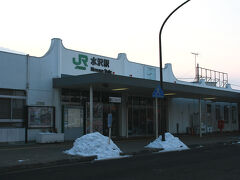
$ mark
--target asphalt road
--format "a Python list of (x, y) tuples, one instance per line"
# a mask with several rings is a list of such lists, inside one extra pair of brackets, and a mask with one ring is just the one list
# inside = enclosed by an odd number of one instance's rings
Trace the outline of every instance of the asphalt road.
[(240, 180), (240, 144), (235, 144), (233, 145), (216, 145), (212, 147), (202, 148), (198, 148), (187, 151), (166, 153), (150, 154), (144, 154), (127, 158), (114, 160), (96, 161), (85, 163), (78, 163), (65, 165), (61, 164), (53, 167), (49, 167), (28, 169), (11, 172), (7, 174), (0, 174), (0, 180), (21, 179), (47, 180), (52, 179), (60, 180), (81, 179), (85, 180), (92, 179), (102, 180), (111, 179), (125, 179), (129, 180), (142, 179), (146, 180), (151, 179), (186, 180), (229, 180)]

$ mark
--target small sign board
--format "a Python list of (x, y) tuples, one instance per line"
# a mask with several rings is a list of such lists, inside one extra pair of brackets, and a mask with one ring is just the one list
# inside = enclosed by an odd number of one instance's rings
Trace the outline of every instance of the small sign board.
[(121, 103), (121, 97), (109, 97), (109, 102), (114, 103)]
[(161, 85), (158, 85), (153, 92), (152, 95), (153, 98), (164, 98), (164, 93), (160, 86)]
[(112, 114), (110, 112), (108, 115), (108, 128), (111, 128), (112, 126)]

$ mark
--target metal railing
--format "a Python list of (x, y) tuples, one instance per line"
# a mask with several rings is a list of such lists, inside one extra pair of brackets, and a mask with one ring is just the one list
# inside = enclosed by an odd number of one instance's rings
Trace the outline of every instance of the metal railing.
[(218, 71), (204, 68), (200, 67), (197, 63), (196, 72), (197, 72), (196, 75), (195, 79), (198, 83), (200, 79), (205, 79), (206, 84), (212, 86), (219, 87), (223, 87), (225, 88), (228, 83), (228, 74), (223, 72)]

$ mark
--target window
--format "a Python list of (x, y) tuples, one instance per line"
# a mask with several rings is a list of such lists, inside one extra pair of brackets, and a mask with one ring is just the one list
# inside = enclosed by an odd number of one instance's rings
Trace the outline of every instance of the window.
[(0, 89), (0, 95), (12, 95), (12, 93), (10, 92), (13, 92), (7, 89)]
[(220, 105), (216, 105), (216, 118), (217, 122), (219, 120), (221, 120), (220, 109)]
[(232, 109), (232, 123), (236, 123), (237, 121), (237, 115), (236, 106), (233, 106)]
[[(89, 92), (82, 91), (76, 90), (66, 89), (62, 89), (62, 93), (61, 98), (62, 103), (67, 104), (78, 105), (82, 105), (83, 107), (85, 101), (90, 101), (88, 100), (89, 98)], [(100, 98), (99, 97), (94, 91), (94, 96), (92, 97), (96, 98)]]
[[(94, 102), (93, 105), (93, 130), (94, 132), (97, 131), (101, 133), (103, 133), (103, 103)], [(88, 102), (86, 102), (86, 132), (89, 133), (90, 127), (90, 103)], [(108, 109), (108, 111), (111, 107), (111, 111), (115, 111), (114, 110), (115, 107), (113, 103)]]
[(128, 135), (130, 136), (134, 136), (151, 135), (155, 132), (153, 130), (154, 124), (154, 118), (153, 114), (154, 110), (153, 103), (153, 98), (139, 97), (135, 97), (129, 96), (128, 103)]
[(0, 127), (23, 127), (24, 123), (24, 121), (26, 118), (25, 113), (26, 109), (25, 107), (26, 97), (26, 93), (24, 90), (4, 89), (0, 89)]
[(4, 98), (0, 98), (0, 127), (19, 127), (19, 128), (24, 126), (24, 120), (26, 119), (25, 114), (26, 109), (25, 108), (25, 99), (16, 99)]
[(229, 121), (229, 108), (226, 104), (224, 107), (224, 123), (228, 123)]
[(2, 119), (11, 119), (11, 99), (8, 99), (0, 98), (0, 122), (1, 120)]
[[(21, 120), (25, 119), (25, 99), (16, 99), (4, 98), (0, 98), (0, 122), (4, 122), (3, 121), (3, 119), (6, 120), (10, 121), (8, 122), (18, 119), (18, 120), (21, 119)], [(1, 120), (2, 118), (2, 121)]]
[(24, 90), (20, 90), (8, 89), (0, 89), (0, 95), (16, 96), (26, 96), (26, 94)]
[(25, 119), (25, 100), (21, 99), (12, 99), (12, 119)]
[(140, 104), (140, 100), (139, 97), (132, 97), (132, 99), (133, 103), (132, 101), (133, 105), (139, 105)]
[(207, 113), (211, 114), (211, 104), (207, 104)]

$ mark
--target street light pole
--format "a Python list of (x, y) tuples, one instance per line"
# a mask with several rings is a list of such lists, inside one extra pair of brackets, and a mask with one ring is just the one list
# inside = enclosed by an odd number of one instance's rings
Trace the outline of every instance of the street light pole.
[[(191, 0), (188, 0), (186, 1), (180, 5), (168, 15), (168, 16), (164, 21), (161, 27), (159, 34), (159, 50), (160, 66), (160, 86), (163, 91), (163, 81), (162, 64), (162, 52), (161, 37), (162, 31), (165, 24), (172, 14), (175, 12), (181, 7), (185, 4), (189, 2)], [(161, 127), (162, 131), (161, 129), (162, 135), (162, 141), (165, 141), (165, 123), (163, 123), (163, 117), (165, 118), (165, 116), (163, 116), (163, 113), (164, 102), (165, 101), (161, 100), (161, 117), (160, 115), (161, 123)], [(164, 124), (164, 128), (163, 126)]]

